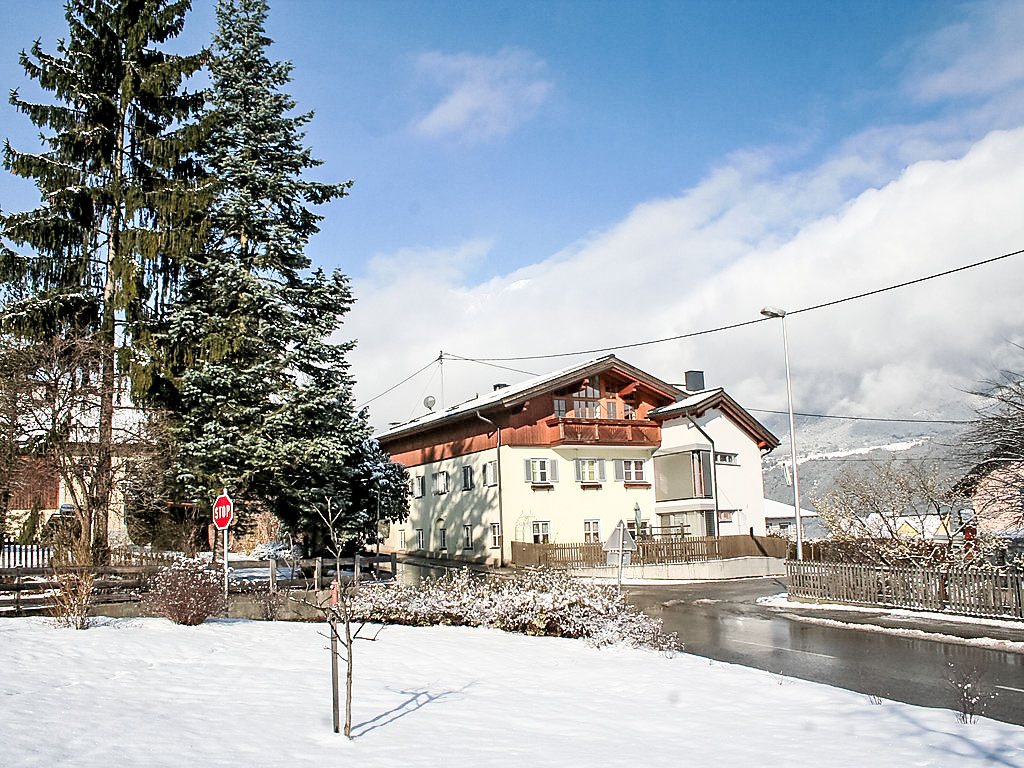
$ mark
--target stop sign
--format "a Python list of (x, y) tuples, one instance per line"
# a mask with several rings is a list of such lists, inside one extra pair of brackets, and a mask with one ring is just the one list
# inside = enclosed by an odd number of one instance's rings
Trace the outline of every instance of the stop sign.
[(226, 530), (233, 520), (233, 502), (225, 489), (223, 493), (217, 497), (213, 507), (213, 520), (214, 524), (218, 530)]

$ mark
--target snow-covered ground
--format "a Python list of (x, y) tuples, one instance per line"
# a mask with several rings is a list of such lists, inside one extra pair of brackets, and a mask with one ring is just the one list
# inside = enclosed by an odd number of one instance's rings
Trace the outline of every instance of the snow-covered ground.
[(0, 764), (7, 766), (244, 766), (353, 764), (363, 766), (592, 766), (911, 766), (1024, 765), (1024, 728), (983, 719), (974, 725), (958, 725), (951, 710), (923, 708), (886, 701), (876, 706), (864, 695), (681, 654), (670, 658), (648, 651), (591, 648), (579, 640), (517, 636), (490, 629), (387, 627), (376, 641), (357, 644), (353, 742), (331, 732), (329, 657), (320, 624), (215, 620), (191, 629), (158, 619), (102, 620), (104, 625), (80, 632), (54, 628), (44, 619), (0, 620)]

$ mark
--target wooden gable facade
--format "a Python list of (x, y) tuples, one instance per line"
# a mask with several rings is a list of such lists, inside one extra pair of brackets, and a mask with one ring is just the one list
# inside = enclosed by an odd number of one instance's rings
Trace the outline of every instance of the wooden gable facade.
[(470, 403), (421, 424), (412, 423), (381, 436), (380, 443), (396, 462), (412, 466), (448, 459), (495, 447), (500, 439), (500, 445), (548, 447), (563, 445), (592, 445), (656, 447), (661, 443), (661, 424), (647, 417), (655, 408), (675, 402), (681, 391), (611, 356), (571, 373), (554, 376), (526, 389), (518, 388), (506, 398), (499, 397), (477, 407)]

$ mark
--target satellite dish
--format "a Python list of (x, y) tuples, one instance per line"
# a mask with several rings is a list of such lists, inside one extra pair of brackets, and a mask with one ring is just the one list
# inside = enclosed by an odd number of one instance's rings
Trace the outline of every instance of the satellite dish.
[(432, 410), (436, 402), (435, 397), (428, 395), (423, 399), (423, 404), (428, 410)]

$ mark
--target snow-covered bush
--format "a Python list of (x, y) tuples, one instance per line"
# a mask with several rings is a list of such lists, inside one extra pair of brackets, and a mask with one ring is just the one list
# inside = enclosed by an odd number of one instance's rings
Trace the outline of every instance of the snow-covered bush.
[(198, 558), (181, 558), (160, 569), (150, 582), (144, 600), (145, 605), (155, 613), (170, 619), (177, 624), (195, 626), (224, 609), (224, 585), (222, 572), (212, 568), (210, 564)]
[(363, 586), (353, 595), (353, 613), (358, 619), (387, 624), (432, 625), (441, 624), (491, 627), (524, 634), (582, 638), (597, 646), (617, 644), (669, 651), (679, 647), (676, 635), (663, 633), (661, 620), (650, 617), (624, 600), (613, 587), (573, 578), (563, 572), (544, 569), (531, 569), (507, 578), (498, 578), (473, 573), (468, 570), (453, 571), (437, 579), (428, 579), (415, 586), (399, 584), (371, 584)]
[(954, 707), (957, 721), (962, 724), (974, 724), (980, 716), (984, 714), (988, 701), (995, 697), (996, 693), (988, 690), (983, 683), (984, 674), (977, 667), (964, 668), (948, 663), (950, 671), (947, 680), (954, 690)]

